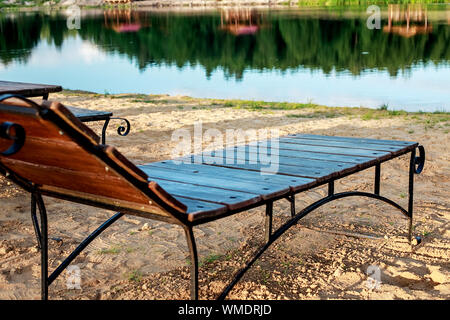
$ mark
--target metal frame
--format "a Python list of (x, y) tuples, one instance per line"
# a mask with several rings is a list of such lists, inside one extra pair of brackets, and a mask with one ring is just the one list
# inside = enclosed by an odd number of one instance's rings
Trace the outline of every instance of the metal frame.
[(2, 138), (13, 141), (13, 144), (6, 150), (0, 153), (1, 155), (6, 156), (12, 155), (18, 152), (22, 147), (25, 141), (25, 131), (22, 126), (14, 123), (8, 122), (4, 122), (0, 124), (0, 138)]
[[(106, 131), (110, 122), (111, 119), (120, 120), (124, 121), (125, 122), (125, 126), (121, 125), (118, 127), (117, 132), (120, 136), (127, 136), (130, 131), (131, 127), (131, 125), (129, 121), (125, 118), (116, 117), (112, 117), (112, 112), (111, 115), (101, 116), (86, 117), (79, 121), (84, 122), (103, 121), (105, 121), (102, 129), (102, 133), (101, 138), (102, 144), (106, 144)], [(49, 94), (47, 93), (42, 96), (43, 100), (48, 100)]]
[[(101, 138), (102, 144), (106, 144), (106, 131), (108, 126), (111, 119), (115, 119), (124, 121), (126, 126), (120, 125), (117, 130), (118, 135), (123, 136), (127, 136), (130, 131), (131, 127), (131, 125), (129, 121), (125, 118), (116, 117), (112, 117), (108, 116), (109, 117), (105, 119), (105, 122), (102, 129), (102, 134)], [(90, 120), (89, 118), (86, 120), (81, 121), (83, 122), (98, 121), (98, 119), (96, 119)]]
[[(70, 264), (87, 246), (105, 230), (124, 215), (123, 213), (119, 212), (115, 214), (101, 225), (79, 244), (75, 250), (64, 260), (60, 264), (49, 276), (48, 273), (48, 235), (47, 212), (41, 193), (39, 191), (35, 190), (32, 194), (31, 210), (32, 220), (36, 236), (38, 240), (38, 247), (41, 253), (41, 300), (48, 300), (48, 288), (56, 279)], [(37, 219), (36, 212), (36, 204), (39, 211), (40, 217), (40, 225)]]
[[(328, 181), (328, 195), (306, 207), (297, 213), (295, 213), (295, 193), (286, 198), (291, 204), (291, 218), (275, 231), (272, 231), (273, 207), (273, 200), (266, 203), (265, 226), (265, 244), (258, 249), (253, 257), (247, 262), (245, 266), (238, 271), (228, 285), (219, 296), (217, 300), (224, 300), (228, 294), (242, 277), (250, 268), (255, 262), (270, 246), (274, 242), (306, 215), (324, 205), (335, 200), (355, 196), (373, 198), (384, 202), (399, 210), (409, 220), (408, 229), (408, 240), (410, 244), (412, 243), (414, 180), (414, 174), (420, 174), (424, 166), (425, 160), (425, 151), (423, 147), (419, 145), (418, 147), (420, 154), (419, 158), (416, 155), (416, 147), (410, 151), (409, 182), (409, 188), (408, 209), (403, 208), (402, 206), (392, 200), (380, 195), (380, 187), (381, 163), (375, 164), (374, 193), (354, 191), (335, 193), (334, 182), (342, 177)], [(190, 293), (191, 299), (198, 299), (198, 259), (192, 229), (193, 228), (189, 228), (189, 234), (186, 233), (187, 240), (191, 255), (191, 278)]]

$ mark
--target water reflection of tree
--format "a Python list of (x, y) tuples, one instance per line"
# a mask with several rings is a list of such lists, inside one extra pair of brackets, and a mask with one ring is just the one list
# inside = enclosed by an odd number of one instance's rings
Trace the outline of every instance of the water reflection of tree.
[[(364, 18), (333, 20), (327, 18), (289, 17), (277, 14), (266, 14), (261, 18), (269, 27), (260, 29), (251, 36), (238, 36), (221, 30), (221, 15), (148, 14), (140, 12), (137, 17), (140, 21), (152, 26), (149, 28), (142, 28), (133, 32), (122, 33), (103, 27), (103, 16), (86, 16), (82, 21), (82, 29), (74, 31), (82, 38), (98, 45), (105, 50), (121, 54), (138, 63), (139, 68), (143, 69), (152, 64), (171, 64), (180, 67), (198, 64), (204, 67), (209, 76), (215, 69), (223, 69), (226, 75), (240, 79), (245, 69), (255, 69), (262, 70), (273, 69), (282, 71), (300, 67), (323, 70), (327, 74), (334, 69), (350, 71), (354, 75), (368, 69), (377, 69), (388, 70), (391, 75), (395, 75), (400, 71), (410, 68), (412, 64), (422, 62), (450, 62), (450, 30), (448, 26), (435, 24), (431, 33), (407, 38), (376, 30), (369, 30), (366, 26)], [(32, 48), (36, 46), (42, 37), (59, 47), (71, 33), (67, 30), (65, 16), (45, 16), (40, 13), (29, 16), (16, 15), (14, 19), (0, 18), (0, 61), (5, 64), (14, 61), (26, 61)], [(369, 55), (361, 55), (366, 50)]]
[(229, 8), (225, 9), (222, 9), (220, 13), (221, 15), (220, 29), (229, 32), (235, 36), (246, 35), (251, 35), (256, 34), (263, 25), (264, 14), (254, 9), (250, 8), (234, 8), (230, 9)]
[(147, 14), (138, 12), (130, 9), (119, 9), (115, 8), (113, 9), (104, 10), (103, 14), (104, 18), (104, 24), (105, 28), (110, 28), (119, 33), (124, 32), (138, 32), (141, 28), (150, 26), (147, 22)]
[(21, 14), (13, 19), (10, 17), (0, 15), (0, 59), (3, 64), (7, 65), (14, 61), (25, 62), (31, 54), (31, 49), (35, 47), (40, 41), (40, 30), (41, 32), (43, 22), (38, 16), (26, 17), (25, 19)]
[[(388, 24), (382, 28), (384, 32), (389, 33), (397, 34), (401, 36), (409, 38), (421, 34), (426, 34), (431, 33), (433, 29), (428, 20), (428, 15), (427, 8), (418, 4), (412, 5), (402, 6), (398, 4), (390, 4), (388, 7)], [(401, 24), (395, 24), (399, 22)]]
[(0, 15), (0, 62), (7, 65), (14, 61), (21, 62), (26, 62), (29, 58), (33, 50), (41, 41), (45, 41), (49, 44), (54, 44), (57, 48), (61, 47), (65, 39), (75, 32), (67, 30), (65, 18), (58, 15), (51, 18), (44, 17), (40, 14), (19, 13), (14, 15)]

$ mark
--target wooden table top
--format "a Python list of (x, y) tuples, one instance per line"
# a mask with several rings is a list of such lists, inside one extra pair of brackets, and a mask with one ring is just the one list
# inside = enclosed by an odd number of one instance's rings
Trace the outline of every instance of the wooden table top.
[[(5, 81), (0, 80), (0, 95), (10, 93), (15, 94), (19, 94), (28, 97), (36, 97), (45, 96), (51, 93), (58, 92), (62, 91), (62, 87), (57, 85), (38, 84), (17, 82)], [(83, 122), (106, 120), (112, 116), (112, 112), (91, 110), (68, 106), (68, 108), (77, 118)]]
[(84, 122), (97, 121), (106, 120), (110, 118), (113, 114), (112, 112), (106, 111), (102, 111), (85, 109), (77, 107), (67, 106), (66, 106), (68, 110), (72, 112), (80, 121)]
[(38, 84), (17, 82), (5, 81), (0, 80), (0, 94), (12, 93), (13, 94), (19, 94), (28, 97), (37, 97), (47, 95), (50, 93), (58, 92), (62, 91), (62, 87), (57, 85)]

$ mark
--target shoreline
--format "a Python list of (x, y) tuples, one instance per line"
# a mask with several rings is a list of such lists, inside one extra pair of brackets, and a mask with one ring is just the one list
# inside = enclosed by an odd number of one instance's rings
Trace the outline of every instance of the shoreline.
[[(245, 0), (241, 1), (237, 0), (220, 0), (222, 1), (213, 0), (148, 0), (126, 3), (115, 4), (111, 3), (87, 4), (86, 1), (78, 1), (64, 0), (57, 3), (50, 1), (46, 1), (39, 4), (26, 5), (22, 4), (8, 3), (7, 4), (0, 2), (0, 10), (17, 11), (36, 11), (48, 9), (53, 10), (61, 10), (69, 8), (73, 3), (83, 9), (158, 9), (185, 9), (189, 10), (204, 9), (210, 9), (239, 7), (265, 8), (277, 8), (298, 7), (302, 6), (301, 0), (297, 1), (275, 0)], [(308, 6), (317, 7), (325, 4), (317, 4), (313, 1), (312, 3), (308, 3)]]
[[(127, 3), (106, 3), (101, 0), (73, 0), (43, 1), (39, 0), (38, 4), (31, 0), (26, 4), (27, 1), (19, 0), (23, 2), (17, 4), (16, 0), (8, 0), (0, 2), (0, 11), (21, 11), (60, 10), (66, 9), (75, 4), (82, 9), (136, 9), (140, 10), (151, 9), (184, 9), (188, 10), (205, 9), (232, 8), (244, 8), (249, 7), (257, 9), (265, 9), (269, 8), (273, 9), (292, 8), (330, 8), (337, 7), (341, 8), (362, 7), (373, 4), (383, 6), (387, 6), (386, 2), (379, 0), (359, 2), (351, 0), (343, 4), (336, 1), (311, 0), (307, 1), (297, 0), (146, 0)], [(435, 1), (433, 0), (421, 0), (411, 3), (415, 5), (450, 5), (450, 3), (440, 0)], [(405, 5), (402, 1), (395, 1), (391, 4)]]
[(450, 111), (443, 110), (427, 111), (407, 111), (403, 109), (390, 109), (388, 105), (382, 105), (376, 108), (361, 106), (333, 106), (318, 104), (311, 102), (297, 102), (275, 101), (239, 99), (206, 98), (189, 96), (171, 95), (164, 93), (153, 94), (139, 93), (99, 93), (90, 91), (75, 89), (64, 89), (60, 94), (65, 95), (90, 95), (94, 97), (106, 97), (119, 98), (123, 96), (130, 97), (157, 97), (161, 96), (186, 98), (191, 100), (204, 101), (210, 101), (213, 103), (221, 103), (230, 107), (241, 108), (254, 111), (261, 110), (287, 110), (306, 109), (310, 108), (325, 111), (338, 111), (342, 114), (349, 115), (360, 115), (366, 119), (370, 113), (376, 119), (398, 116), (431, 115), (450, 115)]

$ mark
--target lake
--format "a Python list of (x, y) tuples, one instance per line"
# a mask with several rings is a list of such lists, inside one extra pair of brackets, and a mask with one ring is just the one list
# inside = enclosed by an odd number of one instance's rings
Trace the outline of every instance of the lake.
[(450, 5), (391, 5), (381, 7), (379, 28), (368, 28), (366, 7), (344, 7), (265, 9), (180, 10), (176, 11), (159, 10), (97, 9), (81, 11), (80, 29), (69, 29), (67, 23), (68, 13), (63, 11), (13, 12), (0, 12), (0, 80), (57, 84), (67, 89), (77, 89), (102, 93), (142, 93), (184, 95), (196, 97), (297, 102), (310, 102), (332, 106), (346, 106), (379, 108), (384, 105), (392, 110), (423, 111), (450, 111)]

